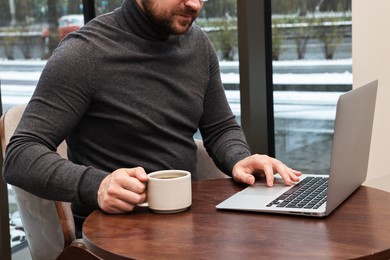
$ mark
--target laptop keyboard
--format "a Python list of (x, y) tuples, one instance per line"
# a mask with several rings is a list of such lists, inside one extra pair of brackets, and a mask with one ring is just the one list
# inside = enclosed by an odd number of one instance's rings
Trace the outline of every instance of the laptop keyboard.
[(294, 208), (315, 209), (319, 208), (322, 204), (326, 202), (327, 194), (328, 181), (328, 177), (307, 177), (288, 190), (276, 199), (267, 205), (267, 207), (275, 206), (277, 207)]

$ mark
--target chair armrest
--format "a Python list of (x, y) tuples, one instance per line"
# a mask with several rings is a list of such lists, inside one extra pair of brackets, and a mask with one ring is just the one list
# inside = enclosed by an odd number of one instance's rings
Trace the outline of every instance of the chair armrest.
[(73, 241), (72, 242), (69, 246), (65, 248), (57, 259), (58, 260), (73, 260), (78, 259), (89, 260), (93, 260), (102, 259), (90, 251), (82, 241), (82, 239), (77, 239)]

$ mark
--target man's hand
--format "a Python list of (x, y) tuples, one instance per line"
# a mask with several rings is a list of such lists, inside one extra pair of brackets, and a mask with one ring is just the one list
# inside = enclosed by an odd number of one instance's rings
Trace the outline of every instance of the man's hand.
[(266, 178), (267, 186), (273, 186), (274, 178), (274, 174), (277, 173), (281, 176), (286, 184), (290, 185), (294, 182), (299, 181), (299, 177), (301, 174), (301, 172), (294, 170), (288, 167), (280, 161), (274, 158), (264, 155), (255, 154), (244, 159), (238, 162), (233, 168), (232, 176), (235, 181), (240, 182), (251, 185), (255, 183), (255, 178), (252, 174), (259, 173), (264, 174)]
[(132, 211), (136, 205), (143, 202), (146, 197), (146, 183), (148, 179), (146, 172), (141, 166), (136, 168), (122, 168), (113, 172), (104, 179), (100, 185), (97, 198), (99, 207), (104, 211), (108, 213), (123, 213)]

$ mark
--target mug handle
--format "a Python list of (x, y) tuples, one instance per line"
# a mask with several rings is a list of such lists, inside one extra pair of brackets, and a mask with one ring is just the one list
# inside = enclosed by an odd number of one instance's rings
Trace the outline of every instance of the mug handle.
[(136, 205), (139, 207), (149, 207), (147, 200), (146, 202), (144, 202)]

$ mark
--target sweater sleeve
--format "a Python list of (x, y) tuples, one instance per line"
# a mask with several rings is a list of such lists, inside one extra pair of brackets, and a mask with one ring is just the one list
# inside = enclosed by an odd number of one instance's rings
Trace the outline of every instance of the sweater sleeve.
[(69, 134), (86, 112), (93, 94), (93, 81), (91, 75), (94, 66), (90, 59), (86, 42), (72, 38), (67, 41), (75, 41), (60, 45), (46, 65), (34, 93), (16, 130), (7, 147), (4, 164), (4, 177), (5, 181), (36, 195), (47, 199), (74, 202), (82, 205), (97, 206), (97, 190), (102, 180), (108, 173), (97, 169), (76, 164), (62, 158), (55, 152), (57, 147)]
[(250, 149), (246, 141), (242, 129), (238, 124), (232, 112), (227, 100), (220, 75), (219, 62), (215, 52), (209, 43), (209, 72), (210, 76), (204, 100), (204, 112), (200, 124), (200, 129), (206, 149), (220, 170), (231, 176), (233, 167), (237, 162), (251, 154)]

